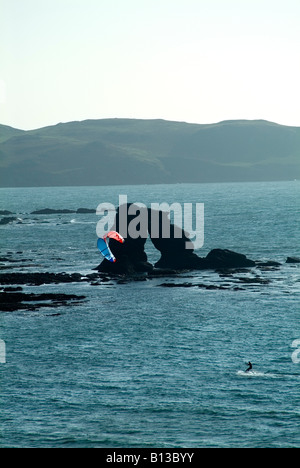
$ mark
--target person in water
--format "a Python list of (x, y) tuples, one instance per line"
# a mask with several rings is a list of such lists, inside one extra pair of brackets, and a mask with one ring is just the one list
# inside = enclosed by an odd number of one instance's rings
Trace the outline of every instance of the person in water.
[(249, 366), (246, 371), (246, 372), (250, 372), (248, 371), (252, 370), (253, 367), (251, 362), (249, 360), (248, 366)]

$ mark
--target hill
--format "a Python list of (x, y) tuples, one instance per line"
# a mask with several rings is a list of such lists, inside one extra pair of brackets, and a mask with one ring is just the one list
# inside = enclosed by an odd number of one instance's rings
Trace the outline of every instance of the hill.
[(283, 126), (265, 121), (226, 121), (215, 124), (203, 125), (156, 120), (107, 119), (66, 123), (31, 131), (23, 131), (0, 125), (0, 187), (35, 186), (66, 186), (195, 182), (259, 181), (300, 179), (300, 128)]

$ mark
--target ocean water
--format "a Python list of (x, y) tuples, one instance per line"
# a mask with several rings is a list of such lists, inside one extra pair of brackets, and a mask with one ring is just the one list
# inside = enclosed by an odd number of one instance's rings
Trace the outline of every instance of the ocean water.
[[(101, 257), (96, 248), (96, 224), (99, 219), (95, 214), (31, 215), (31, 211), (47, 207), (58, 209), (96, 208), (99, 203), (108, 202), (118, 205), (119, 194), (127, 194), (129, 202), (142, 202), (149, 205), (153, 202), (205, 203), (205, 244), (198, 254), (203, 257), (213, 248), (227, 248), (245, 254), (253, 260), (275, 260), (283, 265), (279, 268), (260, 268), (224, 275), (214, 271), (187, 272), (176, 278), (159, 278), (122, 284), (113, 281), (97, 286), (85, 283), (33, 286), (23, 286), (23, 292), (59, 292), (86, 296), (86, 300), (80, 304), (53, 309), (43, 308), (33, 311), (0, 312), (0, 338), (6, 342), (6, 364), (0, 364), (1, 413), (0, 418), (0, 447), (155, 447), (159, 448), (202, 447), (300, 447), (300, 365), (292, 361), (293, 341), (300, 338), (300, 265), (285, 263), (287, 256), (300, 256), (300, 185), (298, 181), (272, 183), (165, 185), (154, 186), (0, 189), (0, 208), (15, 212), (23, 221), (0, 227), (0, 258), (13, 252), (14, 264), (1, 262), (1, 272), (77, 272), (87, 274), (100, 263)], [(159, 254), (148, 241), (146, 247), (150, 262), (159, 260)], [(160, 287), (165, 282), (192, 283), (194, 287)], [(224, 286), (221, 290), (198, 288), (200, 284)], [(253, 373), (244, 372), (249, 359), (254, 365)]]

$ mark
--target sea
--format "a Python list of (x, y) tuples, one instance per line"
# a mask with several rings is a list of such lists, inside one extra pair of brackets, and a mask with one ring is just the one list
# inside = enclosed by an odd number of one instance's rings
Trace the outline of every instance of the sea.
[[(102, 259), (96, 245), (97, 239), (96, 228), (99, 218), (96, 213), (33, 215), (33, 211), (45, 208), (76, 210), (80, 208), (96, 209), (102, 203), (118, 204), (120, 194), (128, 196), (128, 202), (153, 203), (204, 203), (204, 246), (195, 253), (202, 257), (215, 248), (229, 249), (266, 264), (251, 269), (227, 271), (191, 271), (172, 277), (117, 279), (93, 285), (89, 282), (80, 282), (23, 287), (23, 292), (38, 293), (51, 292), (86, 296), (84, 301), (55, 308), (43, 307), (30, 311), (0, 312), (0, 341), (5, 344), (5, 362), (0, 363), (0, 448), (295, 448), (300, 446), (300, 365), (296, 346), (300, 346), (300, 263), (286, 263), (287, 257), (300, 257), (300, 181), (276, 182), (88, 187), (0, 188), (0, 210), (10, 210), (20, 220), (0, 227), (0, 272), (42, 272), (91, 274)], [(155, 263), (161, 256), (147, 239), (146, 248), (149, 261)], [(245, 372), (249, 360), (253, 365), (253, 372)], [(266, 266), (268, 261), (280, 262), (280, 266)], [(166, 283), (174, 283), (174, 287), (161, 287)], [(15, 262), (4, 262), (9, 255)], [(188, 282), (191, 287), (179, 287)]]

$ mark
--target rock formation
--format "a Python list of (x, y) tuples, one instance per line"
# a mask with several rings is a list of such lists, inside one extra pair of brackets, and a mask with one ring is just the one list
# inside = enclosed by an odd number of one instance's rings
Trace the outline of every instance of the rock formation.
[[(152, 242), (154, 246), (161, 254), (160, 260), (155, 264), (155, 268), (163, 269), (184, 270), (220, 269), (225, 268), (245, 268), (255, 266), (255, 262), (249, 259), (244, 255), (233, 252), (229, 250), (217, 249), (212, 250), (204, 259), (195, 254), (194, 249), (186, 249), (186, 244), (189, 240), (187, 233), (181, 228), (171, 223), (167, 212), (157, 211), (136, 206), (134, 210), (139, 213), (143, 219), (148, 219), (148, 231)], [(142, 237), (133, 238), (131, 235), (127, 236), (129, 225), (136, 219), (137, 215), (128, 215), (128, 209), (134, 205), (127, 204), (127, 222), (124, 226), (120, 220), (120, 207), (118, 208), (114, 227), (114, 229), (127, 239), (123, 245), (110, 239), (110, 248), (117, 260), (115, 264), (105, 260), (95, 269), (100, 272), (112, 274), (133, 274), (141, 272), (151, 272), (154, 268), (147, 260), (147, 256), (145, 250), (145, 246), (147, 233), (141, 233)], [(153, 220), (159, 221), (153, 230)], [(163, 229), (167, 231), (167, 236)]]
[(286, 263), (293, 264), (300, 263), (300, 258), (296, 257), (288, 257), (286, 261)]
[[(123, 225), (120, 218), (120, 206), (117, 210), (114, 229), (118, 232), (126, 239), (124, 244), (121, 244), (113, 239), (110, 239), (110, 248), (117, 261), (116, 263), (112, 263), (105, 259), (103, 261), (96, 269), (100, 272), (116, 274), (132, 274), (151, 271), (153, 267), (147, 260), (147, 256), (145, 249), (146, 238), (140, 237), (135, 239), (129, 236), (127, 236), (129, 224), (136, 218), (136, 215), (128, 215), (128, 209), (131, 205), (127, 204), (127, 221), (126, 225)], [(146, 214), (148, 217), (148, 212)]]
[(1, 219), (0, 220), (0, 225), (6, 225), (10, 224), (14, 222), (18, 222), (20, 223), (23, 221), (19, 218), (15, 217), (5, 217)]

